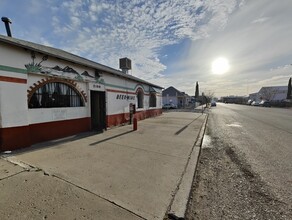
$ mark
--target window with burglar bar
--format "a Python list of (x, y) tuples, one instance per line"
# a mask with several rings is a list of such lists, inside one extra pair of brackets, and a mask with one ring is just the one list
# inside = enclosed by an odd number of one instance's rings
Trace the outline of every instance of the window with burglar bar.
[(149, 107), (156, 107), (156, 94), (155, 93), (151, 93), (149, 99)]
[(52, 82), (44, 85), (40, 88), (37, 89), (29, 101), (29, 108), (45, 108), (66, 107), (77, 107), (84, 106), (84, 104), (83, 100), (81, 96), (75, 89), (68, 85), (64, 83), (56, 82)]
[(143, 108), (144, 94), (142, 89), (138, 89), (137, 94), (137, 108)]

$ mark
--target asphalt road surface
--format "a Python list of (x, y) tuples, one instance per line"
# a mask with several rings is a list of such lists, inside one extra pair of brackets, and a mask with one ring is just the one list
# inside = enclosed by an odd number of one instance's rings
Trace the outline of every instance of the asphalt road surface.
[(231, 104), (218, 104), (217, 107), (213, 107), (210, 111), (207, 128), (197, 174), (194, 180), (193, 189), (187, 215), (187, 219), (292, 219), (291, 211), (292, 197), (292, 109), (270, 108), (259, 107)]

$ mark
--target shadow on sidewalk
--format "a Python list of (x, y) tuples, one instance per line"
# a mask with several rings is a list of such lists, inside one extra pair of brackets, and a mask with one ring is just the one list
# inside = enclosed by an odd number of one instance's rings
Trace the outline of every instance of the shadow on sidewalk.
[(128, 134), (134, 132), (134, 130), (130, 130), (132, 131), (128, 131), (117, 135), (115, 135), (111, 137), (109, 137), (99, 141), (91, 143), (91, 144), (88, 145), (93, 146), (104, 142), (118, 137)]
[(29, 147), (24, 148), (15, 150), (8, 154), (0, 153), (0, 156), (5, 157), (7, 157), (15, 155), (19, 155), (24, 153), (31, 152), (47, 148), (61, 144), (63, 144), (86, 138), (92, 136), (96, 135), (101, 134), (104, 132), (102, 131), (98, 131), (100, 132), (94, 131), (88, 131), (90, 132), (85, 132), (59, 139), (56, 139), (39, 143), (33, 145)]
[(198, 117), (193, 120), (188, 124), (183, 127), (176, 132), (175, 131), (175, 135), (178, 135), (183, 131), (191, 124), (203, 115), (199, 115)]

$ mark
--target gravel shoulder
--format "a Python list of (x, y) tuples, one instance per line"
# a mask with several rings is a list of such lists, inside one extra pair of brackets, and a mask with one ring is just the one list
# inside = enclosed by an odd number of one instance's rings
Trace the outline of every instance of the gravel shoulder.
[(201, 154), (196, 175), (194, 179), (186, 216), (186, 219), (237, 219), (292, 219), (292, 211), (288, 204), (284, 203), (278, 198), (252, 169), (245, 160), (243, 155), (238, 152), (221, 138), (211, 133), (213, 132), (208, 125), (206, 134), (211, 138), (210, 142), (202, 148)]

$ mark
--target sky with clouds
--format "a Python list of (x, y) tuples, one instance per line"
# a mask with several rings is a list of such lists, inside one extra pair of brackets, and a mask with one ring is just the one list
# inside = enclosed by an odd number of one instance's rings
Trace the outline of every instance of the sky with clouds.
[[(291, 0), (185, 0), (40, 0), (0, 0), (0, 16), (9, 17), (12, 21), (12, 33), (14, 37), (62, 49), (111, 67), (118, 69), (120, 57), (129, 57), (132, 61), (132, 68), (130, 74), (165, 87), (172, 86), (193, 96), (196, 81), (200, 82), (200, 90), (206, 93), (214, 93), (218, 97), (226, 95), (247, 95), (252, 92), (256, 92), (263, 86), (270, 86), (287, 85), (289, 79), (292, 75), (292, 25)], [(212, 62), (218, 57), (224, 57), (229, 60), (230, 68), (227, 73), (220, 75), (212, 74)], [(3, 23), (0, 27), (0, 34), (7, 35)]]

